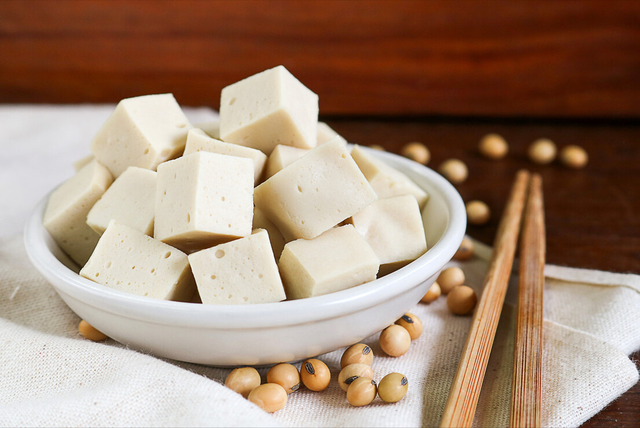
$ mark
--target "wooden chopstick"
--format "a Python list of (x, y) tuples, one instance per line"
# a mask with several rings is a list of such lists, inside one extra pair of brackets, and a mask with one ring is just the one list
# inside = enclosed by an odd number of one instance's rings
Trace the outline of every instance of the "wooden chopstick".
[(440, 424), (441, 427), (471, 427), (478, 400), (504, 300), (512, 267), (530, 175), (527, 171), (518, 171), (508, 201), (499, 226), (494, 244), (494, 250), (484, 282), (482, 295), (473, 316), (471, 327), (462, 353)]
[(510, 422), (510, 427), (541, 427), (541, 404), (543, 317), (544, 270), (546, 248), (542, 185), (542, 178), (537, 174), (532, 174), (529, 192), (523, 223), (520, 250), (520, 269), (518, 289), (518, 311), (516, 328), (513, 375)]

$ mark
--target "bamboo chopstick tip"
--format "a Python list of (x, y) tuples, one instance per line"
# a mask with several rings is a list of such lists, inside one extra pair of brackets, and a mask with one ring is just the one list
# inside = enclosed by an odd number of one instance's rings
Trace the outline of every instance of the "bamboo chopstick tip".
[(542, 178), (541, 174), (537, 173), (533, 173), (531, 176), (532, 185), (534, 182), (535, 184), (536, 185), (540, 185), (542, 182)]

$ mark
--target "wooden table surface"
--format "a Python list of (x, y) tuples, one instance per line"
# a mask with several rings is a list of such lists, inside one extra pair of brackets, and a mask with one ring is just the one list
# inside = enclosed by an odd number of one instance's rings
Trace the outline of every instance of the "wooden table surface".
[[(403, 145), (412, 141), (420, 141), (430, 149), (432, 156), (428, 166), (435, 169), (446, 159), (453, 157), (463, 160), (469, 166), (469, 178), (457, 187), (465, 202), (474, 199), (485, 201), (492, 211), (491, 221), (486, 226), (469, 226), (467, 234), (487, 244), (491, 244), (516, 171), (522, 168), (541, 173), (543, 177), (547, 234), (547, 262), (551, 264), (635, 274), (640, 274), (640, 124), (629, 122), (581, 122), (497, 120), (493, 121), (467, 120), (348, 118), (329, 117), (324, 120), (350, 142), (365, 145), (380, 144), (389, 151), (398, 153)], [(526, 149), (533, 140), (542, 137), (553, 139), (559, 148), (571, 144), (578, 144), (587, 150), (590, 158), (588, 166), (581, 170), (569, 170), (557, 162), (546, 166), (534, 165), (526, 156)], [(640, 382), (586, 423), (584, 427), (638, 427), (640, 423)], [(480, 156), (477, 150), (478, 140), (488, 132), (496, 132), (504, 136), (510, 144), (510, 152), (506, 159), (493, 162)], [(640, 369), (640, 351), (630, 356)]]

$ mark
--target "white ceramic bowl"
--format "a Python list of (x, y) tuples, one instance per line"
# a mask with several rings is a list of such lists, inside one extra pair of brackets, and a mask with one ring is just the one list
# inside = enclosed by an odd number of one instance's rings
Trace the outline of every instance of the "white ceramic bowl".
[(466, 228), (465, 207), (459, 194), (449, 182), (428, 168), (394, 154), (369, 150), (371, 154), (405, 173), (431, 195), (423, 214), (429, 249), (423, 256), (404, 267), (378, 280), (336, 293), (299, 300), (250, 305), (208, 305), (163, 301), (124, 293), (85, 279), (64, 264), (65, 257), (42, 225), (42, 220), (48, 197), (39, 203), (28, 220), (24, 235), (27, 252), (33, 264), (54, 287), (59, 295), (74, 312), (108, 336), (132, 348), (171, 359), (216, 366), (261, 365), (303, 359), (355, 343), (383, 329), (417, 304), (459, 247)]

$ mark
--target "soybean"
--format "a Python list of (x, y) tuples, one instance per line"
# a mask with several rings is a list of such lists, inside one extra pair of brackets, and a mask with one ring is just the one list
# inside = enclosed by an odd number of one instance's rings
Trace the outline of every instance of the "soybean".
[(457, 315), (466, 315), (471, 313), (475, 307), (477, 302), (477, 297), (473, 289), (465, 285), (461, 285), (454, 288), (449, 294), (447, 298), (447, 306), (451, 312)]
[(78, 330), (81, 335), (87, 339), (96, 342), (103, 341), (107, 339), (108, 337), (84, 320), (81, 320), (78, 326)]
[(363, 377), (358, 378), (350, 384), (347, 390), (347, 401), (353, 406), (358, 407), (368, 405), (374, 400), (377, 394), (377, 386), (375, 381), (369, 378)]
[(443, 270), (440, 274), (437, 281), (440, 286), (442, 294), (448, 294), (455, 287), (463, 284), (465, 280), (465, 275), (463, 271), (458, 267), (451, 267)]
[(398, 357), (404, 354), (409, 350), (411, 343), (411, 337), (408, 331), (404, 327), (394, 324), (383, 330), (380, 336), (379, 342), (383, 351), (390, 356), (394, 357)]
[(348, 390), (350, 384), (357, 378), (362, 377), (373, 378), (373, 371), (371, 366), (365, 364), (358, 363), (354, 364), (351, 364), (342, 369), (340, 373), (338, 378), (338, 382), (340, 386), (344, 391)]
[(415, 340), (420, 337), (423, 331), (423, 326), (420, 319), (414, 314), (410, 313), (406, 313), (394, 323), (401, 326), (407, 330), (410, 336), (411, 340)]
[(427, 292), (423, 297), (420, 302), (426, 303), (430, 303), (434, 301), (439, 297), (441, 296), (441, 289), (438, 283), (434, 282)]
[(358, 343), (349, 347), (343, 354), (341, 360), (341, 368), (343, 368), (350, 364), (359, 363), (370, 365), (372, 364), (374, 354), (369, 346), (363, 343)]
[(486, 135), (480, 140), (479, 145), (479, 150), (482, 155), (487, 158), (495, 160), (498, 160), (503, 158), (507, 155), (509, 147), (505, 139), (499, 134), (492, 133)]
[(287, 363), (281, 363), (272, 367), (267, 374), (267, 383), (276, 383), (283, 387), (288, 394), (289, 394), (299, 389), (300, 385), (300, 374), (295, 366)]
[(400, 152), (401, 155), (410, 159), (414, 161), (425, 165), (429, 162), (430, 158), (430, 152), (427, 147), (423, 144), (419, 142), (413, 142), (407, 144), (403, 146)]
[(491, 215), (490, 210), (486, 203), (479, 200), (469, 201), (466, 205), (466, 211), (469, 223), (476, 225), (481, 225), (486, 224), (489, 220)]
[(407, 377), (399, 373), (390, 373), (381, 380), (378, 389), (378, 395), (384, 402), (394, 403), (402, 399), (406, 395), (408, 388), (408, 382)]
[(250, 392), (261, 384), (261, 379), (259, 374), (255, 368), (251, 367), (245, 367), (241, 368), (237, 368), (231, 371), (225, 380), (225, 386), (240, 394), (245, 398), (249, 397)]
[(259, 406), (262, 409), (269, 413), (272, 413), (282, 409), (285, 405), (287, 401), (287, 394), (285, 390), (281, 385), (274, 383), (266, 383), (259, 386), (252, 390), (248, 397), (248, 400)]
[(556, 156), (557, 150), (556, 146), (554, 142), (550, 140), (545, 138), (541, 138), (534, 141), (530, 146), (528, 150), (528, 155), (531, 160), (536, 163), (544, 165), (550, 163), (554, 160)]
[(331, 378), (331, 374), (329, 369), (325, 363), (317, 359), (308, 359), (303, 362), (300, 371), (301, 382), (309, 389), (313, 391), (321, 391), (327, 388)]
[(583, 168), (588, 162), (588, 155), (586, 151), (581, 147), (576, 145), (570, 145), (563, 148), (560, 153), (560, 160), (562, 164), (570, 168), (577, 169)]
[(465, 163), (460, 160), (456, 159), (448, 159), (440, 165), (439, 172), (444, 176), (451, 182), (455, 184), (461, 183), (465, 181), (468, 175), (468, 169)]
[(473, 243), (470, 238), (464, 237), (461, 243), (459, 248), (454, 255), (453, 259), (462, 261), (470, 259), (473, 255), (474, 248)]

